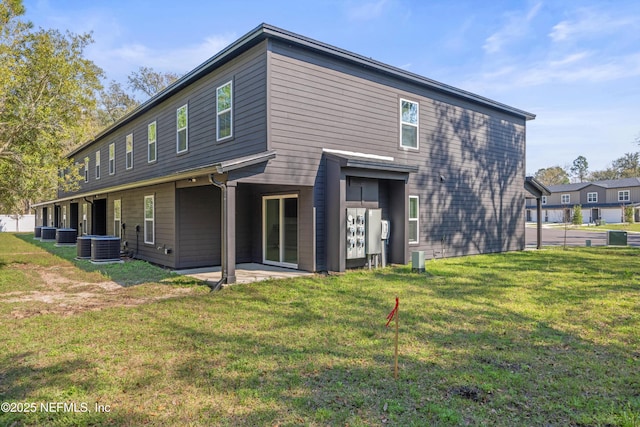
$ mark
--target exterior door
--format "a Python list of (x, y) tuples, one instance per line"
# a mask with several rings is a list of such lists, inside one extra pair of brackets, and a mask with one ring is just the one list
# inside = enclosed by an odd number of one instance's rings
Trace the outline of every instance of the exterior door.
[(263, 197), (263, 263), (288, 267), (297, 268), (298, 264), (298, 199), (297, 195), (286, 195), (284, 196), (267, 196)]

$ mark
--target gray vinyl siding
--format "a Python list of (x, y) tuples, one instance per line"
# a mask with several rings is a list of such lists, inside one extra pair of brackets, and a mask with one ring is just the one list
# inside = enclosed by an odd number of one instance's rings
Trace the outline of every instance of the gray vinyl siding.
[[(108, 194), (107, 202), (107, 234), (113, 234), (113, 200), (121, 198), (122, 221), (125, 225), (122, 236), (122, 243), (127, 242), (129, 250), (135, 251), (135, 257), (147, 260), (154, 263), (171, 267), (175, 267), (175, 216), (176, 192), (174, 183), (163, 184)], [(155, 213), (154, 217), (155, 231), (155, 240), (153, 244), (144, 244), (144, 196), (155, 195), (154, 202)], [(170, 254), (165, 254), (164, 248), (172, 249)], [(140, 226), (140, 231), (136, 234), (136, 225)]]
[(186, 268), (217, 265), (221, 265), (221, 246), (220, 242), (221, 230), (221, 206), (220, 201), (221, 192), (216, 186), (203, 186), (177, 189), (177, 199), (176, 203), (178, 244), (176, 249), (177, 263), (176, 268)]
[[(266, 41), (227, 63), (124, 126), (116, 129), (74, 155), (77, 162), (82, 163), (87, 155), (90, 159), (89, 183), (81, 182), (79, 192), (98, 191), (103, 188), (169, 175), (173, 173), (203, 166), (238, 157), (265, 151), (267, 147), (266, 120)], [(233, 80), (233, 138), (216, 142), (216, 87)], [(188, 152), (176, 154), (176, 109), (188, 104)], [(157, 162), (148, 163), (147, 152), (147, 125), (153, 121), (157, 122)], [(125, 163), (125, 137), (130, 133), (134, 135), (134, 166), (127, 171)], [(113, 142), (115, 146), (116, 173), (109, 176), (108, 163), (108, 145)], [(101, 179), (95, 180), (95, 151), (101, 150)], [(72, 193), (61, 193), (61, 198)]]
[(640, 187), (618, 187), (620, 188), (606, 189), (606, 203), (618, 203), (623, 204), (618, 199), (618, 191), (629, 191), (630, 201), (623, 203), (628, 204), (640, 201)]
[[(428, 255), (441, 251), (443, 237), (448, 255), (516, 250), (524, 248), (524, 183), (525, 119), (445, 95), (435, 91), (311, 53), (305, 52), (274, 42), (269, 57), (270, 145), (279, 155), (271, 161), (262, 180), (275, 183), (282, 179), (294, 179), (304, 185), (314, 185), (322, 181), (322, 148), (344, 150), (393, 157), (396, 163), (419, 166), (419, 172), (410, 175), (408, 194), (420, 196), (420, 243), (409, 250), (426, 250)], [(419, 103), (419, 150), (410, 150), (400, 147), (399, 107), (401, 98)], [(317, 211), (324, 211), (324, 201), (319, 188), (315, 198)], [(318, 252), (322, 253), (325, 241), (318, 240)]]

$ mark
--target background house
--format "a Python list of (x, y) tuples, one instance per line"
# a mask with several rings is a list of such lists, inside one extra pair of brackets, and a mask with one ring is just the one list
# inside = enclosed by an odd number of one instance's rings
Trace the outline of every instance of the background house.
[(428, 258), (524, 249), (524, 170), (526, 121), (535, 118), (532, 114), (320, 42), (263, 23), (124, 118), (69, 154), (78, 163), (85, 178), (78, 191), (35, 205), (38, 224), (73, 227), (87, 234), (114, 234), (122, 237), (125, 247), (139, 257), (174, 269), (221, 264), (231, 283), (236, 262), (259, 262), (312, 271), (324, 270), (337, 271), (364, 265), (363, 258), (348, 258), (347, 208), (378, 208), (391, 224), (388, 252), (390, 262), (407, 263), (412, 250), (425, 250)]
[[(597, 220), (603, 220), (607, 223), (619, 223), (624, 222), (624, 207), (631, 205), (634, 209), (634, 221), (640, 221), (640, 213), (638, 209), (640, 205), (640, 178), (624, 178), (624, 179), (577, 183), (562, 185), (547, 186), (551, 194), (542, 199), (542, 222), (557, 223), (570, 222), (573, 215), (573, 208), (576, 204), (582, 207), (583, 222), (588, 223), (593, 223)], [(537, 216), (533, 202), (527, 201), (527, 221), (537, 221)]]

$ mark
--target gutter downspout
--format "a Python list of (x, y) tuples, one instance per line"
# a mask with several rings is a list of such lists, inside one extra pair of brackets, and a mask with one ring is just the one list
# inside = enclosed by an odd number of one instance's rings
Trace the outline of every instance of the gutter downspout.
[(226, 212), (227, 200), (227, 187), (225, 182), (216, 181), (213, 174), (209, 174), (209, 182), (221, 190), (221, 224), (222, 228), (221, 233), (221, 270), (222, 278), (216, 283), (209, 286), (213, 292), (220, 289), (222, 285), (227, 283), (227, 263), (228, 263), (226, 251), (227, 231), (227, 221), (228, 221)]

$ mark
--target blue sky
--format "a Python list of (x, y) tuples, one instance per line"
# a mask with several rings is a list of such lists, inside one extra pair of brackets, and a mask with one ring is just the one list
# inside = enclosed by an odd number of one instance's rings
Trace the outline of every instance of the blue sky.
[(533, 1), (499, 0), (488, 1), (368, 0), (175, 1), (121, 0), (100, 1), (24, 0), (28, 19), (40, 27), (92, 33), (95, 42), (85, 53), (104, 70), (109, 80), (125, 81), (128, 74), (144, 65), (160, 71), (187, 72), (263, 22), (268, 23), (478, 94), (536, 114), (536, 120), (527, 123), (527, 172), (554, 165), (567, 166), (579, 155), (586, 156), (591, 170), (603, 169), (622, 154), (640, 150), (633, 142), (640, 134), (640, 3), (636, 0)]

